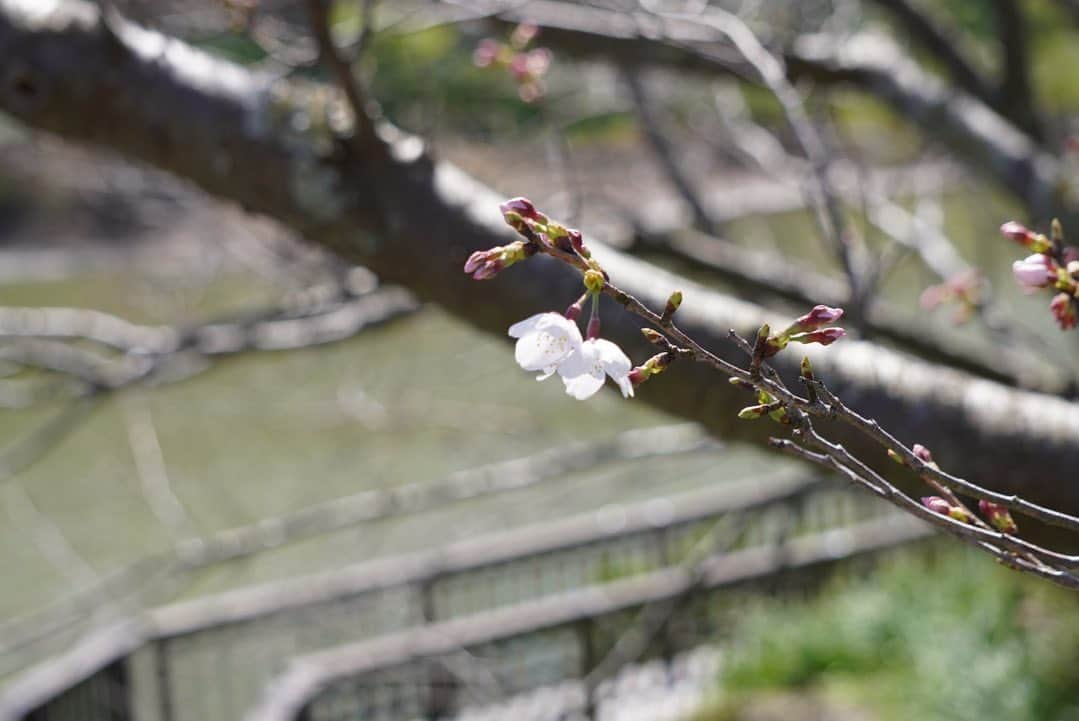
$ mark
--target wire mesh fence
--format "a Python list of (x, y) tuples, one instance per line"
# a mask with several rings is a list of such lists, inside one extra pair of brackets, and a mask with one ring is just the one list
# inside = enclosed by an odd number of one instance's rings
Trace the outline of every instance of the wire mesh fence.
[[(547, 524), (461, 541), (441, 548), (369, 562), (330, 573), (244, 589), (160, 609), (138, 622), (139, 644), (98, 644), (75, 670), (61, 658), (31, 672), (53, 679), (48, 689), (16, 679), (0, 706), (0, 719), (107, 721), (221, 721), (242, 718), (259, 700), (264, 688), (287, 689), (306, 673), (321, 680), (291, 712), (268, 701), (252, 718), (387, 719), (435, 718), (553, 684), (585, 678), (589, 700), (599, 680), (627, 663), (658, 653), (667, 657), (715, 635), (720, 626), (710, 589), (778, 577), (786, 572), (923, 537), (927, 530), (871, 498), (824, 485), (819, 479), (761, 479), (596, 511)], [(418, 653), (415, 644), (449, 643), (444, 649)], [(663, 612), (650, 621), (645, 614), (658, 608)], [(647, 637), (635, 645), (633, 633)], [(474, 636), (460, 638), (462, 627)]]

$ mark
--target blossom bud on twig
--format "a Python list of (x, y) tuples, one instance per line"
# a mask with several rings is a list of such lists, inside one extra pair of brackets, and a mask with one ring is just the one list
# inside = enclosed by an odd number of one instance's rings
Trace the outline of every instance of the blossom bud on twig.
[(1064, 240), (1064, 233), (1062, 224), (1058, 218), (1053, 218), (1050, 227), (1050, 239), (1055, 244), (1061, 244)]
[(1018, 527), (1007, 508), (997, 504), (984, 500), (979, 500), (979, 510), (986, 518), (994, 528), (1003, 533), (1008, 534), (1014, 534), (1018, 532)]
[(674, 314), (681, 305), (683, 298), (681, 291), (672, 292), (667, 301), (661, 316), (661, 323), (669, 323)]
[(921, 444), (915, 443), (911, 449), (913, 453), (918, 459), (927, 464), (934, 464), (935, 466), (930, 450)]
[(843, 309), (830, 307), (823, 305), (817, 305), (809, 312), (798, 318), (783, 334), (788, 336), (798, 333), (812, 331), (835, 322), (843, 316)]
[(583, 243), (583, 237), (580, 231), (575, 229), (569, 229), (567, 230), (570, 241), (572, 247), (578, 254), (587, 259), (591, 257), (591, 253)]
[(669, 353), (664, 352), (656, 355), (651, 358), (642, 365), (632, 369), (629, 373), (628, 377), (633, 385), (637, 386), (644, 382), (653, 376), (662, 373), (670, 365), (675, 357)]
[(1048, 256), (1035, 253), (1024, 259), (1013, 263), (1013, 275), (1020, 286), (1027, 290), (1031, 290), (1048, 286), (1057, 277), (1053, 262)]
[(922, 504), (931, 511), (954, 519), (961, 522), (970, 523), (974, 522), (974, 517), (961, 506), (953, 505), (944, 499), (938, 496), (921, 497)]
[(539, 28), (535, 24), (523, 23), (517, 26), (510, 35), (510, 42), (513, 47), (519, 50), (527, 46), (539, 33)]
[(1074, 299), (1066, 293), (1058, 293), (1052, 300), (1050, 304), (1050, 310), (1062, 330), (1067, 330), (1076, 327), (1079, 320), (1076, 312)]
[(492, 278), (507, 267), (528, 257), (535, 253), (535, 245), (521, 241), (516, 241), (505, 246), (499, 246), (483, 251), (477, 251), (471, 254), (464, 265), (463, 271), (477, 280), (482, 280)]
[(755, 420), (760, 418), (770, 411), (770, 406), (766, 404), (761, 405), (755, 405), (746, 407), (740, 410), (737, 415), (738, 418), (744, 420)]
[(1045, 236), (1032, 231), (1016, 221), (1010, 221), (1005, 223), (1001, 226), (1000, 231), (1004, 236), (1025, 247), (1036, 253), (1042, 253), (1051, 249), (1051, 242)]
[(842, 328), (825, 328), (806, 333), (801, 333), (790, 336), (789, 340), (793, 342), (804, 343), (818, 343), (822, 345), (829, 345), (838, 340), (846, 335), (846, 331)]
[(658, 344), (664, 340), (664, 337), (658, 332), (650, 328), (642, 328), (641, 332), (647, 341), (653, 344)]

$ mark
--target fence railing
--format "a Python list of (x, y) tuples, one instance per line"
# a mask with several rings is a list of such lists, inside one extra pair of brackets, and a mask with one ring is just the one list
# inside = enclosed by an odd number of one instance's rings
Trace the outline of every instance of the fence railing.
[[(801, 541), (813, 538), (815, 553), (840, 557), (853, 552), (872, 528), (882, 533), (894, 522), (896, 511), (870, 497), (824, 486), (820, 481), (773, 478), (718, 486), (673, 497), (607, 508), (564, 520), (458, 542), (438, 549), (368, 562), (337, 571), (250, 588), (160, 609), (122, 630), (129, 637), (136, 628), (139, 642), (116, 642), (112, 655), (100, 640), (74, 673), (65, 662), (83, 647), (26, 674), (9, 685), (0, 704), (0, 721), (16, 719), (91, 721), (213, 721), (238, 719), (258, 699), (265, 684), (284, 671), (291, 658), (343, 644), (372, 642), (433, 625), (492, 616), (512, 607), (515, 617), (524, 604), (542, 603), (576, 594), (576, 598), (619, 598), (631, 588), (656, 588), (686, 575), (680, 564), (689, 550), (720, 529), (725, 551), (701, 566), (710, 586), (747, 559), (787, 557), (783, 569), (797, 560)], [(91, 694), (116, 694), (120, 687), (124, 701), (99, 714), (90, 705), (72, 716), (68, 713), (81, 683), (90, 683)], [(52, 677), (51, 696), (31, 676)], [(638, 606), (645, 601), (630, 594), (627, 604)], [(607, 612), (590, 606), (593, 617)], [(920, 525), (910, 539), (927, 532)], [(85, 662), (96, 658), (96, 670)]]
[[(667, 653), (701, 637), (700, 629), (686, 632), (686, 622), (705, 627), (713, 620), (706, 598), (717, 590), (771, 577), (784, 572), (801, 571), (924, 538), (930, 531), (926, 525), (912, 518), (898, 516), (784, 541), (775, 547), (758, 547), (714, 555), (693, 568), (676, 567), (522, 603), (293, 659), (286, 672), (273, 681), (264, 700), (245, 717), (247, 721), (328, 721), (439, 718), (462, 711), (468, 702), (461, 673), (455, 669), (461, 659), (488, 659), (482, 666), (488, 688), (497, 689), (497, 696), (487, 695), (486, 702), (572, 679), (583, 679), (586, 686), (594, 686), (598, 680), (593, 673), (607, 653), (617, 653), (616, 640), (603, 638), (602, 624), (613, 621), (624, 632), (627, 627), (618, 620), (626, 611), (681, 602), (677, 618), (683, 629), (676, 634), (663, 624), (664, 648)], [(543, 653), (514, 653), (513, 645), (546, 646)], [(587, 708), (592, 688), (586, 688), (583, 697)]]

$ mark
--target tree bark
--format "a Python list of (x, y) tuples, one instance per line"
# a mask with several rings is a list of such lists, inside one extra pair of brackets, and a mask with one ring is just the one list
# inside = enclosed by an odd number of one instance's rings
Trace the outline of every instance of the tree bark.
[[(266, 78), (110, 15), (107, 23), (93, 4), (71, 0), (46, 13), (35, 0), (2, 0), (0, 10), (0, 107), (30, 126), (120, 152), (188, 179), (212, 194), (287, 223), (309, 239), (373, 270), (385, 280), (400, 283), (480, 328), (502, 336), (511, 323), (536, 312), (561, 308), (582, 291), (578, 273), (544, 257), (536, 257), (488, 282), (475, 282), (459, 270), (471, 251), (504, 243), (514, 235), (502, 222), (496, 206), (503, 197), (451, 165), (430, 159), (421, 141), (385, 125), (381, 132), (389, 150), (368, 157), (330, 130), (343, 99), (324, 86)], [(985, 485), (1073, 513), (1079, 511), (1079, 406), (1045, 395), (1018, 391), (947, 368), (932, 366), (867, 342), (843, 342), (835, 347), (807, 349), (818, 374), (856, 410), (875, 417), (906, 443), (918, 441), (930, 447), (941, 466)], [(677, 317), (686, 331), (726, 358), (741, 362), (740, 354), (725, 337), (729, 327), (751, 333), (761, 322), (783, 323), (758, 305), (718, 293), (612, 249), (597, 248), (597, 255), (618, 285), (659, 309), (672, 290), (683, 289), (687, 300)], [(639, 389), (640, 400), (700, 423), (726, 438), (759, 441), (783, 429), (767, 421), (737, 421), (735, 411), (752, 400), (706, 368), (682, 362)], [(604, 333), (639, 359), (650, 353), (638, 335), (639, 322), (608, 306)], [(791, 350), (777, 356), (776, 367), (793, 376), (801, 354)], [(835, 431), (856, 453), (870, 448), (848, 430)], [(870, 457), (889, 464), (875, 447)]]

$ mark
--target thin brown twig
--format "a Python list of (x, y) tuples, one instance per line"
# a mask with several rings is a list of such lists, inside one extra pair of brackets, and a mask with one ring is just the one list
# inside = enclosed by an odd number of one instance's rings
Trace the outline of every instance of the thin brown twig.
[(347, 100), (353, 115), (355, 130), (353, 140), (365, 152), (379, 152), (384, 146), (379, 140), (374, 124), (367, 110), (367, 105), (364, 95), (349, 63), (341, 54), (333, 40), (332, 29), (325, 0), (306, 0), (306, 6), (311, 28), (319, 48), (320, 56), (336, 80)]

